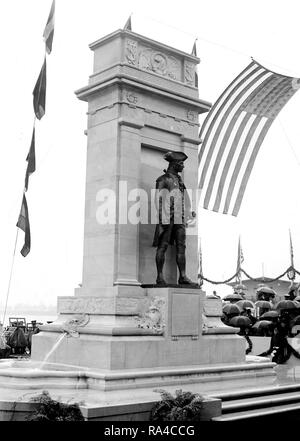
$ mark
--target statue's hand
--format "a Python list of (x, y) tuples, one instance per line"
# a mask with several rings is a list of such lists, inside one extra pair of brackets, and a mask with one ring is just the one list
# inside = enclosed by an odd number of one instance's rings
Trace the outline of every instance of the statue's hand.
[(195, 211), (190, 211), (187, 215), (187, 219), (190, 220), (188, 219), (192, 219), (196, 218), (196, 213)]
[(191, 226), (195, 225), (196, 219), (195, 220), (196, 216), (196, 212), (192, 211), (187, 215), (187, 219), (186, 226)]

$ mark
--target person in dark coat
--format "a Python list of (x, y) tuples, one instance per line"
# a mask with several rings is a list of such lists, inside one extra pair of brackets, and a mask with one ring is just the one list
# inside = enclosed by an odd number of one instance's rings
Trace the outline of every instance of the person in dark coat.
[(179, 284), (194, 284), (186, 275), (186, 259), (185, 255), (186, 243), (186, 227), (187, 221), (196, 216), (195, 212), (191, 211), (191, 203), (185, 186), (179, 173), (183, 171), (184, 167), (184, 162), (188, 156), (182, 152), (169, 152), (164, 155), (164, 159), (169, 162), (168, 168), (163, 175), (158, 178), (156, 182), (156, 206), (158, 213), (158, 224), (156, 228), (153, 242), (153, 246), (157, 248), (156, 257), (157, 277), (156, 281), (157, 285), (167, 285), (163, 275), (163, 268), (165, 260), (165, 255), (169, 245), (176, 244), (176, 261), (179, 271)]
[(251, 326), (252, 326), (257, 322), (257, 318), (256, 318), (252, 315), (251, 308), (246, 308), (244, 312), (241, 314), (249, 318), (251, 322)]
[(262, 356), (272, 355), (272, 361), (278, 364), (282, 364), (286, 362), (289, 358), (292, 352), (292, 349), (287, 340), (288, 330), (288, 325), (287, 321), (285, 317), (281, 317), (275, 325), (273, 334), (271, 338), (269, 350), (259, 355)]
[(21, 327), (16, 327), (16, 328), (13, 332), (9, 337), (8, 340), (8, 344), (12, 349), (15, 355), (16, 354), (22, 354), (24, 353), (27, 346), (27, 339), (23, 330)]
[(8, 345), (7, 344), (6, 337), (5, 337), (2, 324), (0, 322), (0, 358), (8, 358), (10, 354), (11, 350), (10, 346)]

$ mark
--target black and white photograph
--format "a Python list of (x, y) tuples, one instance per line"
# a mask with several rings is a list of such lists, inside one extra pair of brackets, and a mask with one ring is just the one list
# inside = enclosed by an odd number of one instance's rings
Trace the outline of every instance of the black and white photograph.
[(98, 422), (102, 437), (124, 439), (150, 439), (162, 436), (192, 438), (222, 422), (248, 425), (254, 432), (257, 426), (300, 422), (300, 122), (299, 2), (295, 0), (210, 1), (134, 0), (105, 2), (97, 0), (17, 0), (2, 3), (0, 22), (1, 84), (1, 122), (0, 311), (0, 422), (34, 422)]

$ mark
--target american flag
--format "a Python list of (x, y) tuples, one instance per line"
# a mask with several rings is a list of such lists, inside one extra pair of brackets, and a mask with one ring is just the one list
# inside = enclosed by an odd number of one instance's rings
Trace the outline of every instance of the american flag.
[(299, 79), (293, 78), (272, 72), (253, 60), (235, 79), (227, 88), (212, 107), (205, 120), (199, 135), (203, 142), (199, 151), (199, 179), (200, 203), (204, 208), (225, 214), (238, 215), (246, 187), (260, 147), (272, 123), (282, 108), (299, 88)]

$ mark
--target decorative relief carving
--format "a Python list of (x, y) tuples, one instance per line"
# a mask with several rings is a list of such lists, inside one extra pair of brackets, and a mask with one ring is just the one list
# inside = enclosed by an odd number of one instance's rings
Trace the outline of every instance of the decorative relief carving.
[(196, 121), (197, 117), (197, 116), (196, 112), (189, 110), (187, 112), (187, 117), (189, 121), (194, 121), (192, 122)]
[(128, 63), (132, 65), (136, 65), (137, 59), (137, 42), (133, 40), (129, 40), (129, 38), (126, 42), (126, 47), (125, 56)]
[(168, 63), (167, 57), (163, 54), (159, 52), (157, 53), (152, 53), (151, 58), (151, 62), (152, 70), (156, 73), (163, 76), (167, 75), (167, 71)]
[(128, 91), (127, 91), (126, 95), (126, 99), (129, 103), (133, 104), (137, 104), (138, 100), (138, 99), (137, 95), (132, 92)]
[(59, 301), (59, 309), (58, 307), (60, 313), (79, 313), (98, 314), (104, 311), (113, 311), (114, 304), (112, 300), (108, 298), (72, 298), (68, 299), (60, 298)]
[(141, 51), (139, 55), (138, 66), (141, 69), (150, 71), (154, 72), (159, 75), (168, 77), (178, 81), (180, 80), (180, 63), (175, 57), (166, 55), (165, 53), (155, 51), (149, 48), (148, 48)]
[(147, 70), (152, 70), (151, 67), (150, 63), (152, 50), (150, 49), (144, 49), (139, 55), (138, 66), (140, 69)]
[(165, 300), (159, 297), (154, 297), (156, 298), (151, 299), (147, 309), (139, 315), (136, 319), (138, 328), (148, 329), (153, 331), (153, 332), (158, 334), (162, 334), (166, 325), (165, 324)]
[(168, 76), (173, 79), (176, 80), (180, 80), (180, 64), (178, 60), (172, 56), (170, 56), (168, 57), (169, 69)]
[(68, 338), (69, 337), (74, 337), (78, 338), (79, 336), (78, 327), (82, 327), (86, 326), (89, 322), (90, 318), (88, 314), (81, 314), (79, 315), (71, 318), (62, 324), (62, 331), (66, 333)]
[(186, 83), (194, 86), (195, 84), (195, 64), (185, 61), (184, 68), (184, 80)]
[(68, 313), (105, 314), (118, 314), (123, 315), (132, 314), (136, 314), (147, 304), (147, 300), (141, 299), (127, 297), (114, 299), (114, 298), (105, 297), (99, 298), (96, 297), (92, 298), (80, 298), (73, 297), (69, 298), (59, 298), (58, 311), (61, 313)]

